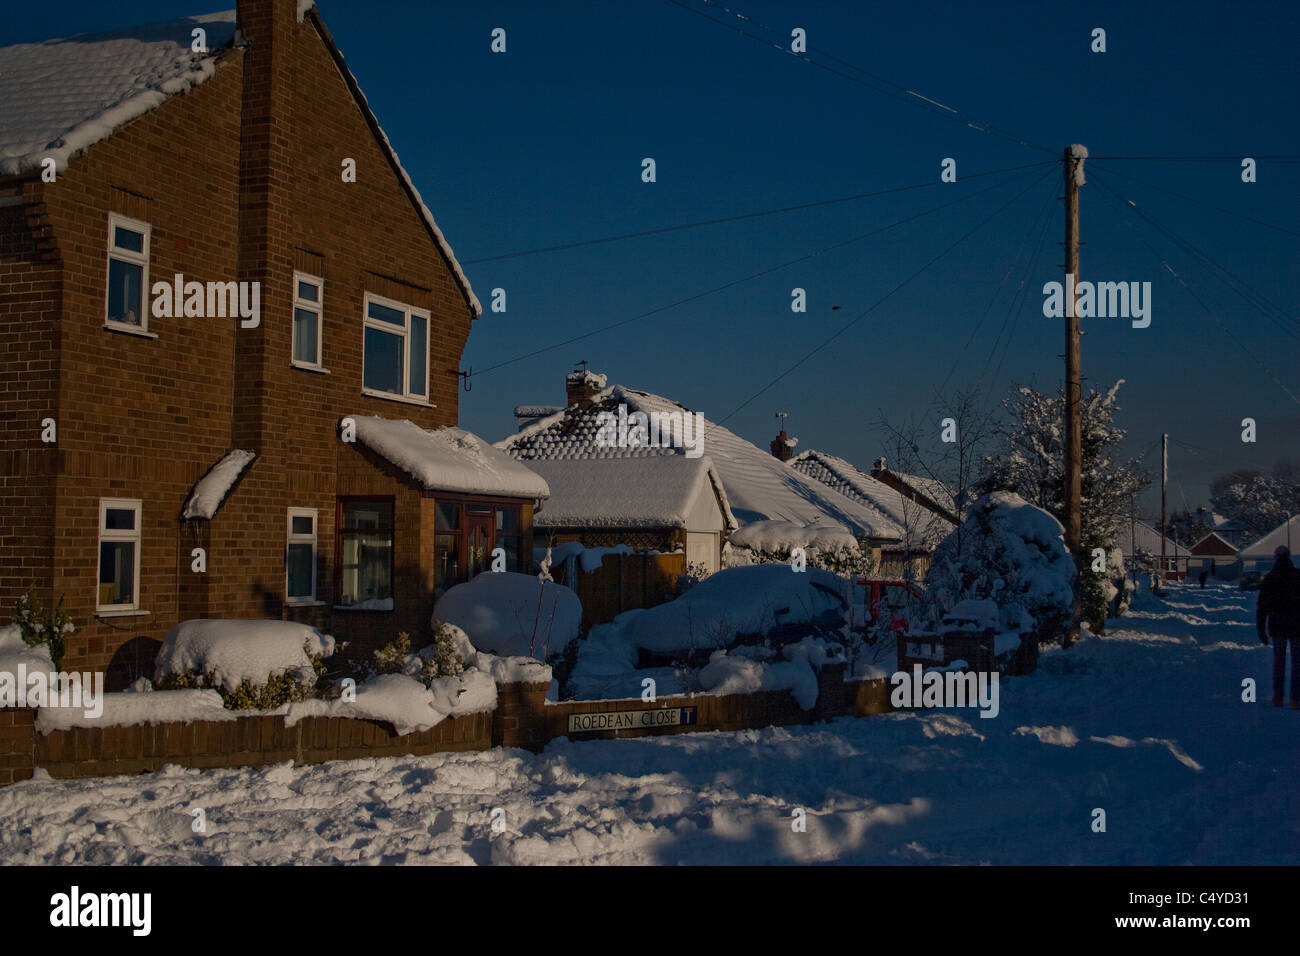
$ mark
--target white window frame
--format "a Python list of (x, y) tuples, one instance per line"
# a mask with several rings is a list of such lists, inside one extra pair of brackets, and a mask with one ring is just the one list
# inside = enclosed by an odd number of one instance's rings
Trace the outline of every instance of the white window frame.
[[(142, 562), (142, 499), (100, 498), (95, 586), (96, 612), (133, 611), (140, 609), (140, 574)], [(129, 604), (100, 604), (99, 598), (102, 552), (101, 544), (105, 542), (134, 542), (133, 601)], [(130, 531), (105, 529), (107, 513), (110, 509), (133, 510), (135, 517), (134, 530)]]
[[(363, 305), (363, 336), (362, 391), (364, 395), (423, 405), (431, 405), (429, 389), (432, 324), (430, 312), (408, 304), (370, 293), (365, 293)], [(372, 329), (403, 338), (402, 393), (393, 393), (365, 387), (365, 329)], [(422, 317), (425, 322), (425, 334), (424, 389), (423, 396), (411, 393), (409, 378), (410, 362), (409, 345), (412, 316)], [(372, 303), (405, 313), (405, 326), (401, 330), (395, 325), (369, 317), (369, 307)]]
[[(319, 603), (317, 594), (318, 530), (318, 509), (292, 507), (287, 509), (285, 560), (285, 603), (289, 605), (313, 605)], [(310, 596), (290, 596), (289, 591), (289, 582), (288, 578), (289, 568), (289, 547), (294, 544), (307, 544), (311, 545), (311, 563), (312, 585)], [(295, 534), (293, 530), (293, 521), (294, 517), (310, 517), (312, 521), (312, 531), (310, 535)]]
[[(151, 311), (151, 288), (149, 278), (149, 264), (151, 245), (151, 224), (110, 212), (108, 218), (107, 250), (105, 264), (105, 284), (104, 317), (106, 327), (140, 333), (149, 331), (148, 322)], [(109, 319), (109, 302), (111, 293), (108, 278), (111, 267), (110, 262), (114, 259), (142, 267), (141, 288), (141, 320), (139, 326)], [(143, 251), (139, 253), (115, 247), (115, 231), (118, 226), (143, 234)]]
[[(303, 272), (295, 271), (293, 275), (293, 303), (291, 315), (293, 321), (291, 339), (291, 364), (296, 367), (317, 370), (322, 369), (323, 355), (323, 278)], [(316, 357), (314, 362), (309, 362), (296, 358), (296, 312), (300, 309), (316, 314)], [(299, 297), (299, 282), (307, 283), (316, 286), (318, 299), (314, 302)]]

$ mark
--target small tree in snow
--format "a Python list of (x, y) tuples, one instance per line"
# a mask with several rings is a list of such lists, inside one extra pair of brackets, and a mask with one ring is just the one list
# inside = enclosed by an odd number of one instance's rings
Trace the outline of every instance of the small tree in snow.
[(999, 607), (1000, 627), (1052, 638), (1068, 629), (1072, 613), (1074, 564), (1064, 544), (1064, 529), (1052, 515), (1014, 494), (1002, 492), (982, 496), (969, 505), (959, 544), (956, 530), (936, 548), (926, 579), (925, 613), (931, 626), (937, 626), (944, 613), (963, 600), (991, 600)]

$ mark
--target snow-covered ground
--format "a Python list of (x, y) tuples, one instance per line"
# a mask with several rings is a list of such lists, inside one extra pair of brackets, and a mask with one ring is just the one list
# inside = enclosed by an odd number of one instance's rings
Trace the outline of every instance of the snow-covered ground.
[[(1163, 605), (1144, 592), (1109, 634), (1065, 652), (1044, 653), (1038, 673), (1003, 683), (999, 717), (982, 720), (974, 710), (901, 713), (811, 726), (610, 741), (556, 741), (541, 756), (515, 750), (225, 771), (168, 770), (156, 774), (72, 782), (37, 780), (0, 790), (0, 863), (716, 863), (1300, 864), (1300, 713), (1271, 707), (1271, 650), (1259, 644), (1252, 626), (1256, 594), (1213, 587), (1171, 589)], [(1242, 703), (1241, 682), (1249, 676), (1257, 681), (1260, 703)], [(1106, 832), (1092, 832), (1093, 808), (1106, 810)], [(206, 833), (193, 833), (191, 810), (205, 810)], [(806, 812), (805, 833), (791, 827), (798, 808)]]

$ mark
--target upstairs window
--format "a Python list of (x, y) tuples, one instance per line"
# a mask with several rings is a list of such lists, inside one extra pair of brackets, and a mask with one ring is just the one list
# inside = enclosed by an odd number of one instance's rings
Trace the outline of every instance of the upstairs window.
[(321, 278), (302, 273), (294, 272), (292, 363), (297, 366), (320, 369), (322, 362), (322, 336), (323, 282)]
[(372, 394), (421, 402), (428, 401), (428, 336), (429, 312), (368, 294), (365, 299), (363, 370), (363, 391)]
[(110, 213), (109, 218), (106, 308), (106, 322), (110, 325), (122, 326), (143, 331), (147, 329), (148, 307), (146, 292), (149, 288), (149, 251), (151, 227), (146, 223)]

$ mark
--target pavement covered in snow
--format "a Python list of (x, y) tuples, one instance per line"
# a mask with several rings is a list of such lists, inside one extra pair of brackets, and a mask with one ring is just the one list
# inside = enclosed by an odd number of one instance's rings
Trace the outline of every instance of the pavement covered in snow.
[[(1045, 652), (1038, 673), (1003, 683), (999, 717), (983, 720), (975, 710), (910, 712), (810, 726), (607, 741), (556, 741), (540, 756), (516, 750), (221, 771), (167, 770), (157, 774), (71, 782), (36, 780), (0, 790), (0, 863), (635, 863), (1300, 864), (1300, 713), (1271, 707), (1271, 650), (1259, 645), (1252, 625), (1256, 594), (1212, 587), (1171, 589), (1164, 604), (1144, 593), (1109, 633), (1066, 652)], [(1247, 676), (1257, 680), (1259, 703), (1242, 703), (1241, 684)], [(207, 832), (193, 833), (191, 811), (204, 809)], [(1106, 810), (1106, 832), (1092, 832), (1093, 809)], [(799, 809), (807, 815), (804, 833), (791, 826)]]

